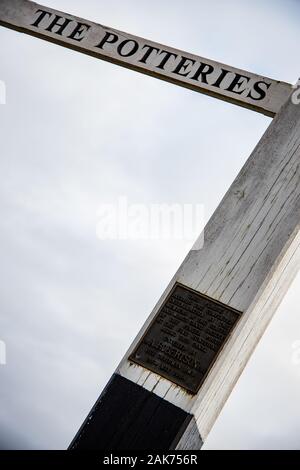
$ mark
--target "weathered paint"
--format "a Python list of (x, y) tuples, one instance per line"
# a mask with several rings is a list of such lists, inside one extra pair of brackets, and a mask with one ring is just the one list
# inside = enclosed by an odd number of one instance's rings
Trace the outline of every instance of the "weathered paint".
[[(193, 418), (190, 414), (149, 392), (142, 387), (116, 374), (111, 379), (88, 416), (85, 422), (70, 445), (71, 450), (162, 450), (175, 448), (187, 426)], [(202, 442), (199, 435), (198, 442)]]
[[(282, 110), (274, 119), (205, 228), (204, 235), (204, 247), (200, 250), (191, 250), (161, 297), (145, 324), (117, 369), (120, 374), (194, 415), (197, 423), (197, 432), (205, 439), (231, 391), (299, 268), (300, 174), (300, 107), (288, 100)], [(242, 315), (196, 396), (190, 395), (180, 387), (137, 365), (132, 365), (127, 359), (171, 290), (176, 281), (243, 312)], [(183, 448), (188, 444), (183, 438), (179, 444)]]
[(27, 0), (0, 0), (0, 24), (6, 27), (11, 28), (92, 56), (169, 82), (273, 117), (279, 110), (287, 98), (291, 90), (291, 85), (286, 83), (275, 80), (176, 49), (98, 24)]
[[(138, 389), (142, 396), (149, 396), (154, 400), (193, 418), (184, 422), (186, 427), (184, 432), (181, 418), (175, 426), (177, 434), (183, 433), (177, 443), (177, 449), (198, 448), (210, 430), (217, 416), (299, 267), (299, 226), (300, 204), (299, 192), (300, 122), (300, 106), (293, 105), (290, 100), (281, 108), (291, 90), (290, 84), (278, 82), (230, 67), (229, 76), (249, 76), (248, 86), (256, 81), (271, 82), (263, 101), (253, 103), (250, 88), (246, 88), (240, 96), (234, 89), (212, 90), (212, 84), (199, 83), (191, 84), (190, 77), (174, 72), (178, 64), (167, 65), (158, 71), (159, 65), (151, 60), (145, 64), (139, 60), (137, 64), (130, 54), (116, 55), (113, 45), (132, 42), (141, 50), (144, 46), (156, 48), (179, 59), (179, 73), (188, 62), (206, 63), (219, 72), (227, 66), (145, 40), (23, 0), (0, 0), (0, 24), (93, 56), (193, 89), (272, 116), (277, 115), (226, 195), (205, 229), (204, 246), (202, 250), (192, 249), (162, 296), (117, 370), (113, 380), (123, 381), (130, 390)], [(138, 365), (129, 363), (128, 358), (176, 282), (180, 283), (227, 305), (243, 313), (196, 396), (191, 395), (180, 387)], [(62, 34), (38, 23), (35, 15), (40, 8), (47, 13), (44, 19), (53, 20), (58, 15), (67, 25)], [(105, 49), (99, 45), (107, 35), (116, 39)], [(164, 442), (164, 448), (174, 445), (175, 440)], [(119, 425), (117, 414), (113, 424), (117, 429)], [(96, 416), (95, 411), (104, 396), (92, 411), (92, 418)], [(136, 443), (129, 434), (128, 439), (135, 448)], [(81, 429), (80, 436), (84, 436), (85, 430)], [(115, 405), (106, 409), (114, 411)], [(235, 87), (240, 87), (238, 78)], [(100, 447), (94, 442), (92, 447)], [(148, 446), (144, 440), (142, 446)]]

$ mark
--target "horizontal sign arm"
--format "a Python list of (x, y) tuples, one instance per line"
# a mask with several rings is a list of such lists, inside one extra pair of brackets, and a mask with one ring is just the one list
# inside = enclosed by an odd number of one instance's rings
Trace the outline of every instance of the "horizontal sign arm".
[(60, 45), (134, 70), (213, 97), (274, 117), (288, 97), (291, 91), (291, 84), (274, 80), (229, 66), (122, 32), (49, 8), (27, 0), (0, 0), (0, 25), (38, 37)]

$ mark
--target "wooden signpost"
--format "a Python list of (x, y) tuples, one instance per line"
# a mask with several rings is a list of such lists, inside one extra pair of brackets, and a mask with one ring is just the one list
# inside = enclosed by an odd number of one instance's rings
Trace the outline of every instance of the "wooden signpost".
[(60, 45), (134, 70), (218, 98), (256, 111), (273, 117), (287, 99), (290, 92), (290, 85), (286, 83), (277, 81), (248, 72), (144, 39), (65, 13), (25, 0), (0, 0), (0, 24), (18, 31), (29, 34)]
[(163, 449), (200, 449), (232, 389), (299, 268), (300, 174), (300, 107), (290, 99), (291, 85), (253, 74), (121, 32), (25, 0), (0, 0), (0, 24), (64, 46), (215, 97), (275, 117), (204, 229), (204, 245), (202, 249), (192, 249), (167, 287), (71, 444), (71, 449)]

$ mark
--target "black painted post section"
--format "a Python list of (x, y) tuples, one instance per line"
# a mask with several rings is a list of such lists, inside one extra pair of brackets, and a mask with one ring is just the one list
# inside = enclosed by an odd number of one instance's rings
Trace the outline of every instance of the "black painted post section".
[(117, 374), (114, 374), (72, 442), (69, 448), (77, 450), (162, 450), (175, 449), (177, 444), (193, 417), (192, 415), (125, 378)]
[[(176, 282), (146, 331), (141, 337), (136, 347), (128, 357), (129, 362), (136, 364), (170, 381), (183, 389), (191, 398), (196, 395), (241, 313), (202, 294)], [(71, 449), (93, 449), (104, 450), (133, 449), (162, 450), (175, 449), (183, 434), (188, 433), (192, 448), (197, 449), (202, 446), (202, 440), (192, 414), (141, 386), (118, 374), (114, 374), (81, 428), (71, 445)]]

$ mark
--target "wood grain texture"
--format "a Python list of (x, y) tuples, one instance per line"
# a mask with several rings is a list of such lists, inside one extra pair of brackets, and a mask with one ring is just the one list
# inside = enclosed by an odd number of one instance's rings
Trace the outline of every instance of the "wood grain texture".
[[(195, 416), (199, 434), (205, 439), (232, 389), (299, 268), (300, 172), (300, 108), (288, 100), (281, 111), (275, 118), (254, 150), (205, 228), (203, 248), (191, 250), (168, 286), (128, 352), (132, 351), (176, 281), (243, 312), (241, 317), (196, 396), (192, 396), (165, 379), (129, 362), (126, 355), (117, 370), (123, 375)], [(184, 436), (177, 448), (184, 448), (189, 445)], [(185, 435), (191, 437), (192, 430)]]
[[(300, 173), (299, 169), (300, 147), (300, 106), (293, 105), (290, 100), (282, 107), (291, 89), (289, 84), (279, 82), (231, 67), (231, 73), (249, 75), (251, 80), (271, 81), (270, 91), (260, 103), (249, 99), (248, 90), (242, 95), (225, 90), (212, 89), (209, 85), (191, 82), (190, 78), (181, 74), (173, 75), (178, 63), (170, 63), (159, 70), (159, 65), (151, 60), (146, 64), (129, 56), (116, 55), (114, 47), (110, 45), (104, 50), (96, 46), (106, 33), (117, 36), (118, 40), (136, 42), (141, 50), (145, 46), (166, 50), (172, 55), (199, 63), (204, 61), (217, 70), (227, 66), (112, 29), (68, 14), (61, 14), (70, 21), (65, 31), (68, 36), (61, 35), (32, 26), (37, 9), (43, 8), (53, 15), (61, 12), (24, 0), (0, 0), (0, 24), (86, 54), (192, 89), (271, 116), (277, 115), (260, 141), (205, 228), (203, 249), (197, 249), (197, 245), (191, 250), (161, 297), (150, 316), (117, 369), (116, 373), (195, 417), (177, 444), (178, 449), (196, 448), (200, 446), (199, 435), (204, 439), (208, 434), (233, 387), (299, 268), (299, 257)], [(142, 367), (127, 361), (129, 356), (176, 282), (180, 283), (227, 305), (243, 313), (197, 394), (191, 395), (180, 387)], [(71, 37), (77, 22), (83, 22), (89, 26), (88, 35), (80, 41)]]
[[(114, 374), (94, 406), (71, 444), (69, 448), (73, 450), (157, 450), (174, 449), (180, 438), (193, 417), (179, 408), (160, 398), (121, 376)], [(195, 438), (201, 443), (201, 438), (194, 433)]]
[[(59, 45), (151, 76), (241, 106), (272, 117), (278, 112), (292, 90), (290, 84), (246, 71), (148, 40), (89, 21), (27, 0), (0, 0), (0, 25), (52, 42)], [(60, 18), (58, 24), (62, 25), (65, 20), (70, 22), (58, 33), (58, 25), (49, 28), (56, 14)], [(47, 12), (45, 16), (39, 21), (40, 10)]]

